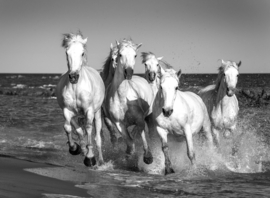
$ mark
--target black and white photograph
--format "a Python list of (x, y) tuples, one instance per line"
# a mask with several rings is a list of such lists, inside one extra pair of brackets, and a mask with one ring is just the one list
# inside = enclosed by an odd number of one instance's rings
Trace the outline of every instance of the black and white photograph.
[(270, 197), (270, 13), (270, 0), (88, 0), (0, 0), (0, 198), (172, 198), (176, 197), (195, 198), (217, 198), (240, 197), (251, 198)]

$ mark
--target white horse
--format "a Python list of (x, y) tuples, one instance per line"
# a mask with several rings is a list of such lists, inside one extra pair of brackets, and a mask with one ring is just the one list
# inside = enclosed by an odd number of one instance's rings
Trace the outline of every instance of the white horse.
[[(93, 151), (93, 145), (91, 135), (92, 134), (93, 120), (95, 124), (96, 134), (95, 138), (99, 156), (98, 160), (99, 164), (104, 164), (101, 147), (101, 137), (100, 135), (102, 126), (101, 115), (101, 106), (103, 102), (105, 93), (105, 88), (99, 73), (94, 69), (88, 66), (87, 67), (86, 50), (86, 46), (87, 38), (83, 39), (83, 35), (79, 32), (78, 34), (65, 34), (61, 45), (66, 49), (66, 54), (68, 69), (66, 73), (62, 75), (57, 86), (56, 91), (57, 101), (63, 112), (65, 120), (64, 129), (67, 135), (70, 153), (74, 155), (80, 154), (82, 150), (85, 157), (84, 162), (85, 166), (94, 166), (96, 162)], [(87, 146), (84, 140), (84, 131), (78, 122), (79, 118), (84, 118), (86, 120), (85, 127), (87, 135)], [(72, 138), (72, 133), (74, 128), (79, 138), (79, 146)]]
[(147, 72), (156, 71), (159, 67), (159, 72), (155, 76), (155, 83), (157, 87), (152, 109), (152, 115), (156, 122), (157, 127), (157, 131), (160, 137), (162, 144), (162, 148), (165, 158), (165, 174), (174, 173), (169, 159), (167, 137), (168, 133), (176, 135), (184, 135), (186, 139), (187, 145), (188, 157), (193, 165), (195, 161), (195, 154), (193, 148), (193, 140), (192, 135), (199, 132), (202, 128), (205, 132), (205, 134), (209, 142), (209, 146), (212, 147), (213, 143), (211, 132), (211, 125), (207, 110), (201, 98), (197, 95), (191, 92), (183, 92), (178, 90), (179, 78), (181, 74), (181, 69), (178, 73), (169, 66), (167, 67), (171, 69), (163, 69), (159, 63), (161, 58), (157, 59), (153, 54), (145, 58), (143, 62), (145, 63)]
[(216, 142), (219, 145), (219, 133), (224, 132), (225, 137), (228, 137), (233, 130), (235, 129), (237, 121), (238, 112), (239, 110), (238, 101), (235, 95), (236, 87), (238, 79), (239, 71), (238, 71), (241, 64), (241, 61), (238, 63), (231, 61), (227, 61), (221, 60), (222, 65), (219, 68), (218, 78), (217, 76), (216, 84), (210, 85), (200, 90), (198, 94), (202, 97), (203, 100), (206, 105), (212, 125), (212, 131), (215, 136)]
[[(133, 154), (135, 150), (134, 138), (136, 134), (140, 134), (142, 138), (143, 142), (144, 150), (144, 162), (148, 164), (152, 163), (153, 159), (152, 155), (148, 146), (144, 131), (145, 127), (145, 118), (149, 113), (149, 109), (151, 104), (153, 100), (153, 96), (152, 89), (144, 78), (137, 76), (133, 76), (133, 70), (135, 63), (136, 53), (137, 49), (143, 44), (136, 45), (130, 40), (123, 40), (117, 44), (118, 50), (117, 60), (117, 64), (112, 82), (109, 85), (106, 91), (106, 96), (104, 106), (105, 115), (117, 128), (126, 141), (127, 147), (126, 152), (128, 156)], [(127, 131), (127, 127), (134, 125), (136, 125), (130, 133)]]

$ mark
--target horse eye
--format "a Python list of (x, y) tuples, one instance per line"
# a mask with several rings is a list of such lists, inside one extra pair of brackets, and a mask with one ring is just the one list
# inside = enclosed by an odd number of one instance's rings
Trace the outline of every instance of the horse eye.
[(135, 59), (137, 56), (138, 55), (135, 55)]
[(178, 90), (178, 87), (176, 87), (175, 90)]
[(82, 56), (84, 56), (84, 53), (82, 53)]

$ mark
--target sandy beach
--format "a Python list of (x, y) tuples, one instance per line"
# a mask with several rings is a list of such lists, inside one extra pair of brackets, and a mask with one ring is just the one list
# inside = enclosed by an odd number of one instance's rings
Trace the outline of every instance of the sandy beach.
[[(50, 177), (44, 176), (39, 175), (41, 174), (36, 174), (33, 172), (38, 172), (38, 170), (59, 169), (59, 167), (50, 165), (32, 162), (16, 159), (8, 157), (0, 157), (0, 198), (27, 198), (50, 197), (64, 197), (69, 195), (71, 197), (91, 197), (86, 190), (76, 187), (75, 188), (76, 182), (66, 181), (72, 179), (66, 179), (62, 180)], [(66, 174), (65, 177), (70, 176), (67, 171), (57, 174), (53, 173), (51, 174), (56, 175), (57, 178), (61, 178), (61, 174)]]

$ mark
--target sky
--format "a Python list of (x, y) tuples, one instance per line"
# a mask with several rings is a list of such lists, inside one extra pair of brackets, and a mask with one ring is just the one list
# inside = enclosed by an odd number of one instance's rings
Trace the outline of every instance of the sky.
[(138, 55), (136, 59), (135, 73), (144, 73), (144, 67), (141, 62), (140, 53), (151, 51), (159, 57), (163, 56), (176, 70), (181, 69), (183, 73), (217, 73), (217, 69), (220, 64), (220, 59), (238, 61), (243, 61), (239, 73), (270, 73), (270, 0), (264, 0), (129, 0), (22, 0), (0, 0), (0, 73), (63, 73), (67, 71), (65, 51), (61, 46), (62, 37), (63, 33), (75, 33), (79, 30), (88, 38), (87, 47), (88, 65), (97, 69), (101, 69), (105, 60), (109, 53), (111, 42), (115, 45), (115, 41), (131, 37), (136, 44), (143, 43), (142, 47), (138, 49)]

